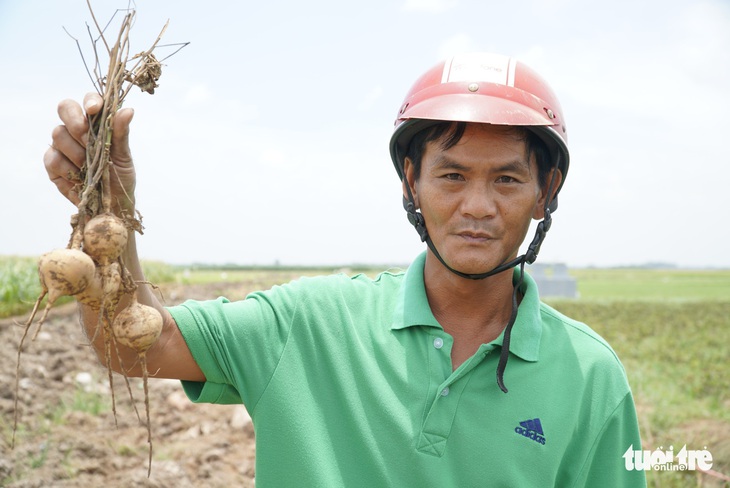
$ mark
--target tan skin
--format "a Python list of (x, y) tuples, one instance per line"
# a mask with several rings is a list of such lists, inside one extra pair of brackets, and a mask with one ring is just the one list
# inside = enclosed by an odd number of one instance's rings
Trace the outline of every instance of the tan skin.
[[(449, 266), (464, 273), (475, 274), (487, 272), (516, 257), (528, 230), (531, 219), (543, 219), (546, 189), (539, 186), (537, 165), (534, 157), (529, 159), (526, 144), (517, 129), (483, 124), (468, 124), (462, 139), (451, 148), (443, 150), (439, 141), (428, 142), (422, 157), (420, 177), (416, 179), (412, 161), (406, 157), (404, 171), (416, 203), (424, 217), (431, 238), (436, 248)], [(508, 322), (512, 308), (512, 274), (509, 270), (481, 280), (462, 278), (448, 270), (429, 249), (427, 254), (424, 274), (427, 296), (435, 317), (454, 340), (451, 355), (454, 370), (475, 353), (479, 346), (497, 338)], [(558, 172), (555, 187), (559, 186), (560, 176)]]
[[(421, 176), (415, 179), (411, 161), (406, 159), (404, 168), (407, 182), (426, 221), (431, 238), (444, 259), (454, 268), (467, 273), (483, 273), (515, 257), (529, 227), (530, 218), (542, 219), (545, 189), (538, 186), (536, 162), (527, 158), (525, 143), (511, 130), (490, 125), (469, 124), (462, 139), (453, 147), (444, 151), (434, 142), (428, 144), (423, 156)], [(481, 280), (468, 280), (451, 273), (428, 251), (424, 273), (428, 299), (436, 318), (453, 338), (452, 363), (454, 370), (474, 353), (480, 344), (491, 341), (501, 333), (511, 313), (512, 273), (506, 272)], [(67, 199), (77, 205), (79, 196), (73, 191), (79, 169), (83, 163), (88, 126), (85, 113), (92, 115), (100, 110), (102, 102), (97, 94), (88, 94), (82, 107), (71, 99), (59, 103), (58, 112), (63, 124), (54, 129), (52, 136), (53, 143), (44, 156), (44, 164), (50, 179)], [(165, 322), (161, 337), (147, 352), (148, 369), (157, 377), (205, 382), (205, 376), (193, 358), (173, 318), (163, 307), (148, 285), (139, 284), (138, 300), (159, 310)], [(133, 110), (123, 108), (115, 115), (111, 157), (114, 168), (112, 180), (114, 200), (120, 202), (126, 212), (134, 210), (135, 173), (128, 140)], [(122, 257), (126, 266), (139, 282), (145, 281), (138, 257), (135, 239), (133, 234)], [(97, 322), (97, 313), (86, 306), (79, 303), (81, 320), (88, 337), (93, 337)], [(121, 346), (120, 356), (129, 376), (142, 376), (134, 352)], [(101, 337), (93, 344), (99, 358), (105, 357)], [(120, 372), (119, 359), (113, 354), (113, 369)]]

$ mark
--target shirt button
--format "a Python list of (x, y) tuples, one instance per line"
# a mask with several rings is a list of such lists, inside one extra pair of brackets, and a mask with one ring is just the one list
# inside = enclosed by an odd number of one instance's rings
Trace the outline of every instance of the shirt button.
[(436, 337), (433, 342), (433, 346), (437, 349), (441, 349), (443, 345), (443, 339), (439, 337)]
[(449, 393), (449, 387), (445, 387), (441, 392), (442, 397), (443, 396), (447, 396)]

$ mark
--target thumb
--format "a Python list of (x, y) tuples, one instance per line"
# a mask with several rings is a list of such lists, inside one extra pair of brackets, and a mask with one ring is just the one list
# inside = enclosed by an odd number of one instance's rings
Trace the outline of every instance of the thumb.
[(132, 160), (129, 142), (130, 124), (134, 115), (134, 110), (131, 108), (125, 108), (118, 111), (114, 116), (112, 123), (112, 133), (111, 160), (117, 165), (122, 166), (131, 165)]

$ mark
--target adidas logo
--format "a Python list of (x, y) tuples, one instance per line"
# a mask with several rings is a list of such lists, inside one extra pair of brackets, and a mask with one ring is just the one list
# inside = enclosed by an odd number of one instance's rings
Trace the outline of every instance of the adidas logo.
[(515, 428), (515, 432), (519, 434), (543, 445), (545, 445), (546, 441), (539, 417), (534, 419), (528, 420), (520, 422), (518, 427)]

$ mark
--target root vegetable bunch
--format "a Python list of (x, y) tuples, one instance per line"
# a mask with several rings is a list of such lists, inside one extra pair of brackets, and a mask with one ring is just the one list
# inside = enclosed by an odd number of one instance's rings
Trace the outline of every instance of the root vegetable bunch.
[[(131, 232), (143, 230), (139, 219), (121, 209), (132, 207), (111, 194), (111, 183), (116, 176), (110, 157), (112, 134), (112, 119), (133, 85), (152, 94), (161, 74), (161, 65), (152, 53), (165, 31), (165, 26), (150, 49), (129, 58), (129, 34), (135, 15), (134, 9), (126, 12), (115, 43), (108, 44), (89, 4), (89, 9), (100, 37), (94, 43), (95, 63), (94, 67), (95, 85), (104, 102), (102, 110), (90, 118), (85, 163), (81, 169), (79, 189), (80, 201), (71, 219), (72, 233), (67, 248), (54, 250), (39, 257), (38, 269), (42, 290), (28, 319), (18, 349), (18, 364), (16, 372), (15, 415), (12, 443), (14, 447), (18, 416), (18, 389), (22, 348), (43, 299), (48, 299), (32, 339), (37, 335), (51, 308), (60, 296), (72, 296), (98, 313), (98, 324), (92, 342), (100, 335), (103, 339), (105, 359), (112, 395), (113, 412), (116, 419), (112, 369), (112, 350), (117, 352), (120, 344), (136, 352), (143, 374), (149, 452), (148, 477), (151, 471), (152, 447), (147, 381), (146, 352), (161, 334), (162, 317), (156, 309), (137, 302), (136, 292), (137, 284), (121, 258)], [(102, 77), (99, 63), (102, 58), (96, 45), (100, 40), (110, 64)], [(132, 393), (125, 370), (131, 365), (120, 366), (131, 398)]]

